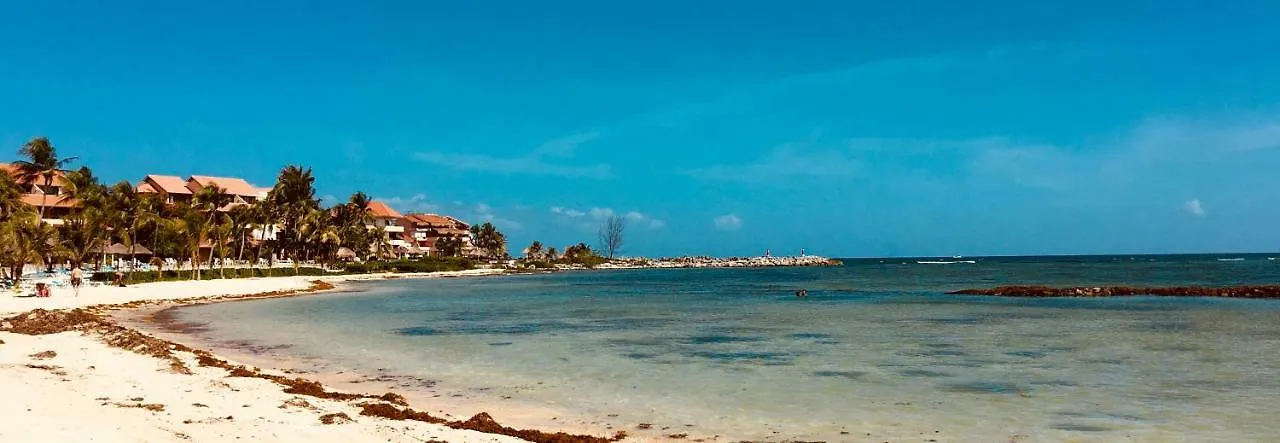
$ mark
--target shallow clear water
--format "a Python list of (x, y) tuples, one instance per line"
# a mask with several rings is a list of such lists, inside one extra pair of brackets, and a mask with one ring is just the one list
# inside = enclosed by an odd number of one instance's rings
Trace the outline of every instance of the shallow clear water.
[[(1230, 285), (1280, 282), (1280, 263), (1257, 256), (1118, 257), (978, 259), (976, 264), (926, 265), (903, 259), (851, 261), (841, 268), (617, 271), (469, 279), (399, 280), (356, 285), (361, 293), (216, 304), (181, 309), (180, 320), (206, 323), (212, 337), (265, 345), (289, 344), (290, 355), (319, 358), (368, 373), (422, 376), (489, 396), (566, 408), (587, 417), (614, 414), (613, 423), (654, 423), (689, 433), (748, 439), (998, 441), (1019, 440), (1270, 441), (1280, 430), (1269, 409), (1280, 394), (1280, 301), (1197, 298), (1019, 299), (948, 296), (944, 290), (1021, 283), (1061, 285)], [(797, 288), (808, 288), (807, 299), (791, 295)]]

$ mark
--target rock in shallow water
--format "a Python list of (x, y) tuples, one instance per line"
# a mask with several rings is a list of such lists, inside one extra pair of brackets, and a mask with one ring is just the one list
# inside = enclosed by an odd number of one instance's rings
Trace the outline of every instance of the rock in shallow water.
[(1280, 298), (1280, 285), (1259, 285), (1255, 286), (1207, 287), (1135, 287), (1122, 286), (1102, 287), (1070, 287), (1022, 286), (1004, 286), (982, 289), (966, 289), (947, 293), (955, 295), (975, 295), (1021, 297), (1101, 297), (1124, 296), (1162, 296), (1249, 298)]

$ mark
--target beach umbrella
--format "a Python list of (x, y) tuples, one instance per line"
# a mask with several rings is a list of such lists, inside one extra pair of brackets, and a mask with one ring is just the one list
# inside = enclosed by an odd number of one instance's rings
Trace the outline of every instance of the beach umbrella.
[[(130, 248), (121, 243), (117, 243), (106, 247), (95, 250), (95, 252), (101, 252), (105, 254), (120, 255), (130, 255)], [(147, 248), (141, 245), (135, 245), (131, 254), (137, 256), (142, 255), (151, 255), (154, 253)]]
[(116, 243), (105, 248), (104, 252), (108, 254), (119, 255), (128, 255), (129, 251), (128, 247), (127, 247), (121, 243)]
[(354, 251), (346, 247), (342, 247), (336, 252), (336, 257), (340, 259), (354, 259), (358, 256)]

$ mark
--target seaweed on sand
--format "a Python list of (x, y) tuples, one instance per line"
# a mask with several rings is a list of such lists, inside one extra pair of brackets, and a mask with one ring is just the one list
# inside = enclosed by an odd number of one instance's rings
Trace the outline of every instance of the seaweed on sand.
[[(174, 352), (186, 352), (192, 354), (200, 366), (225, 369), (230, 377), (248, 377), (268, 380), (283, 386), (286, 393), (343, 401), (360, 400), (375, 400), (361, 403), (361, 415), (380, 417), (395, 420), (412, 420), (444, 425), (453, 428), (512, 436), (535, 442), (548, 443), (601, 443), (617, 441), (626, 437), (625, 431), (608, 438), (505, 427), (483, 412), (465, 421), (449, 421), (410, 409), (404, 397), (391, 392), (379, 395), (335, 392), (326, 390), (322, 384), (309, 380), (264, 373), (257, 368), (232, 364), (205, 351), (149, 336), (135, 330), (118, 325), (103, 314), (106, 310), (137, 307), (157, 303), (152, 301), (141, 301), (124, 304), (56, 311), (38, 309), (5, 319), (0, 320), (0, 330), (27, 335), (44, 335), (72, 331), (98, 335), (107, 345), (168, 361), (175, 372), (191, 374), (190, 370)], [(209, 297), (178, 300), (179, 303), (198, 303), (236, 299), (282, 297), (332, 289), (332, 284), (316, 280), (306, 289), (270, 292), (250, 295)], [(340, 413), (322, 416), (321, 421), (327, 424), (351, 420), (349, 416)], [(137, 407), (155, 411), (163, 410), (163, 404), (116, 404), (122, 407)], [(33, 368), (55, 371), (62, 369), (52, 366), (28, 365)]]

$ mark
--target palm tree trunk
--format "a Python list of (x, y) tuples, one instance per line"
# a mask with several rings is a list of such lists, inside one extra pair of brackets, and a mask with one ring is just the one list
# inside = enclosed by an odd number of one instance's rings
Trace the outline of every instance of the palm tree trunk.
[[(238, 251), (237, 256), (237, 261), (243, 261), (244, 250), (246, 241), (245, 235), (240, 235)], [(242, 230), (240, 233), (243, 234)]]
[(51, 186), (52, 178), (51, 176), (45, 178), (45, 187), (41, 189), (42, 201), (39, 213), (40, 217), (43, 222), (47, 205), (47, 188)]
[(204, 234), (202, 233), (197, 237), (197, 241), (193, 248), (193, 255), (192, 259), (193, 273), (195, 279), (200, 281), (200, 269), (199, 254), (200, 246), (204, 241)]
[(219, 261), (220, 268), (219, 270), (220, 278), (225, 279), (225, 265), (226, 257), (224, 243), (224, 239), (221, 238), (221, 234), (219, 234), (217, 239), (219, 247), (219, 255), (220, 263)]
[(136, 254), (137, 233), (136, 227), (130, 231), (130, 274), (129, 278), (132, 279), (132, 275), (136, 272)]

